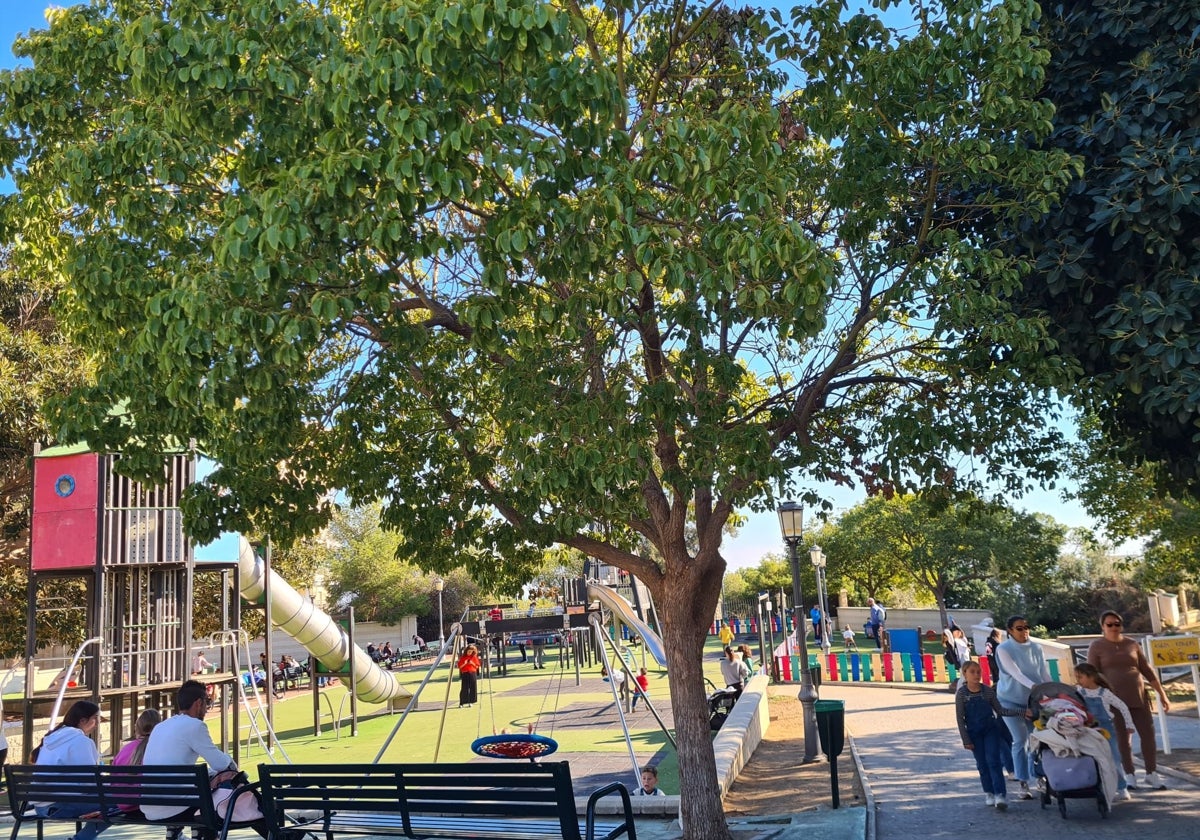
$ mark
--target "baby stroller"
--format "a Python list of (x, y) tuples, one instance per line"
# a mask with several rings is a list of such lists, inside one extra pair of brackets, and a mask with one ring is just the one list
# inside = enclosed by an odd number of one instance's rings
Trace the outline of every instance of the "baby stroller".
[(1034, 731), (1030, 739), (1034, 771), (1041, 783), (1041, 804), (1044, 809), (1053, 799), (1057, 801), (1060, 814), (1066, 820), (1066, 799), (1094, 799), (1102, 818), (1108, 818), (1110, 798), (1115, 791), (1116, 773), (1107, 739), (1109, 734), (1098, 728), (1083, 699), (1073, 686), (1059, 682), (1046, 682), (1032, 687), (1029, 705), (1034, 721)]
[(736, 702), (741, 692), (732, 688), (717, 688), (711, 681), (706, 679), (709, 686), (712, 690), (708, 697), (710, 730), (717, 731), (723, 726), (729, 714)]

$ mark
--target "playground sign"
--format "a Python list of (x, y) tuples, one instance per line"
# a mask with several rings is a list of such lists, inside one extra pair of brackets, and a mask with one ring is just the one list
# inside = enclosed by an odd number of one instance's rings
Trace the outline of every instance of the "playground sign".
[(1156, 638), (1149, 638), (1149, 643), (1152, 667), (1159, 668), (1182, 666), (1193, 666), (1200, 665), (1200, 636), (1185, 635)]

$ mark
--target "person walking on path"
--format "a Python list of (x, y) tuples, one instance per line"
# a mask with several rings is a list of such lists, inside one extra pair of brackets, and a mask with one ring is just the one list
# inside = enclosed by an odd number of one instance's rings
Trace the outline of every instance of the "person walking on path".
[(873, 638), (877, 648), (882, 649), (882, 632), (886, 619), (886, 611), (884, 607), (876, 602), (874, 598), (868, 597), (867, 602), (869, 610), (868, 626), (870, 633)]
[(993, 627), (985, 644), (984, 651), (984, 657), (988, 660), (991, 683), (993, 687), (997, 685), (999, 680), (999, 672), (998, 661), (996, 655), (996, 649), (1003, 640), (1001, 632), (998, 628)]
[[(1120, 769), (1122, 764), (1114, 721), (1118, 717), (1123, 719), (1127, 730), (1133, 730), (1133, 722), (1126, 705), (1111, 691), (1111, 687), (1102, 673), (1094, 666), (1088, 663), (1079, 663), (1075, 668), (1077, 686), (1086, 703), (1089, 713), (1095, 718), (1097, 725), (1108, 733), (1115, 771)], [(1116, 800), (1131, 800), (1128, 782), (1123, 773), (1117, 772), (1117, 783)]]
[(642, 667), (639, 672), (635, 677), (635, 684), (636, 684), (631, 706), (631, 711), (635, 710), (639, 699), (645, 698), (648, 693), (649, 685), (648, 676), (646, 668)]
[(1051, 680), (1041, 647), (1030, 641), (1030, 628), (1027, 618), (1018, 615), (1010, 617), (1006, 624), (1008, 638), (997, 647), (997, 659), (1002, 674), (995, 692), (1005, 710), (1022, 712), (1020, 716), (1006, 714), (1002, 719), (1012, 735), (1013, 774), (1020, 786), (1018, 797), (1022, 799), (1033, 799), (1028, 783), (1034, 778), (1032, 759), (1027, 744), (1032, 727), (1025, 715), (1033, 685)]
[(982, 670), (978, 662), (968, 661), (963, 665), (962, 682), (956, 694), (956, 720), (964, 748), (972, 752), (985, 796), (985, 804), (1001, 811), (1007, 810), (1008, 804), (1004, 770), (1003, 753), (1008, 749), (1007, 740), (1002, 733), (1001, 716), (1023, 714), (1016, 710), (1006, 710), (1000, 704), (993, 688), (982, 683)]
[(723, 648), (730, 646), (734, 638), (734, 634), (728, 623), (723, 623), (720, 628), (719, 633), (719, 638)]
[(476, 646), (472, 644), (467, 646), (463, 653), (459, 658), (456, 665), (459, 671), (461, 680), (459, 708), (468, 707), (477, 702), (477, 685), (478, 673), (481, 667), (481, 662)]
[[(1103, 674), (1113, 692), (1126, 706), (1139, 737), (1145, 773), (1144, 785), (1151, 789), (1164, 789), (1165, 785), (1157, 772), (1157, 756), (1153, 716), (1148, 700), (1147, 684), (1156, 690), (1164, 711), (1170, 711), (1170, 704), (1158, 676), (1146, 659), (1139, 644), (1135, 640), (1123, 637), (1123, 619), (1116, 611), (1107, 610), (1099, 617), (1104, 637), (1093, 641), (1088, 648), (1087, 661)], [(1132, 731), (1120, 716), (1114, 719), (1125, 780), (1131, 789), (1137, 789), (1132, 752)]]

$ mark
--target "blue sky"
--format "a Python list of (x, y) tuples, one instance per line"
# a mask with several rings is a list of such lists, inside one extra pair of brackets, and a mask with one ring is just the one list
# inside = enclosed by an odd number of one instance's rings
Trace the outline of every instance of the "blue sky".
[[(747, 524), (736, 537), (727, 541), (724, 551), (731, 568), (756, 565), (765, 553), (771, 552), (782, 553), (783, 549), (776, 518), (773, 513), (755, 514), (750, 512)], [(48, 3), (43, 0), (0, 0), (0, 66), (9, 67), (16, 63), (10, 47), (17, 35), (46, 25), (44, 12), (47, 7), (73, 5), (65, 2)], [(1068, 526), (1091, 525), (1090, 519), (1077, 503), (1063, 501), (1057, 491), (1036, 491), (1016, 503), (1028, 511), (1049, 513)], [(837, 511), (848, 508), (866, 499), (864, 491), (830, 487), (821, 489)]]

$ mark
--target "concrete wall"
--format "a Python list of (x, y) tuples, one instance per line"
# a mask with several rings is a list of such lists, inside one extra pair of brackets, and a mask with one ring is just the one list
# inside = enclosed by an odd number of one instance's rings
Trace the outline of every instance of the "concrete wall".
[[(369, 643), (381, 644), (388, 641), (395, 648), (411, 644), (411, 638), (416, 632), (416, 617), (405, 617), (399, 624), (388, 626), (373, 622), (356, 622), (354, 635), (355, 644), (364, 650)], [(271, 639), (273, 660), (277, 663), (283, 654), (289, 655), (303, 662), (309, 655), (291, 636), (279, 629), (274, 629)], [(264, 650), (264, 639), (260, 637), (250, 641), (251, 656), (257, 665), (259, 653)], [(197, 640), (196, 645), (198, 649), (208, 651), (206, 647), (207, 640)], [(436, 644), (436, 639), (426, 639), (427, 643)], [(239, 657), (244, 659), (244, 652), (239, 651)]]
[[(770, 719), (767, 692), (769, 678), (761, 673), (751, 679), (723, 725), (714, 738), (713, 744), (720, 795), (723, 800), (742, 769), (748, 762), (767, 731)], [(679, 795), (669, 795), (662, 797), (631, 797), (632, 809), (634, 814), (670, 816), (679, 814)], [(607, 798), (598, 804), (596, 813), (609, 814), (618, 813), (616, 798)], [(579, 814), (586, 813), (586, 797), (576, 796), (576, 806)]]
[[(936, 608), (887, 608), (886, 629), (913, 629), (932, 630), (936, 633), (940, 633), (942, 629), (940, 613)], [(837, 627), (839, 631), (846, 626), (850, 626), (857, 632), (861, 632), (863, 627), (869, 616), (869, 608), (865, 606), (838, 607)], [(966, 609), (949, 611), (956, 624), (965, 629), (992, 619), (992, 613), (987, 610)]]

